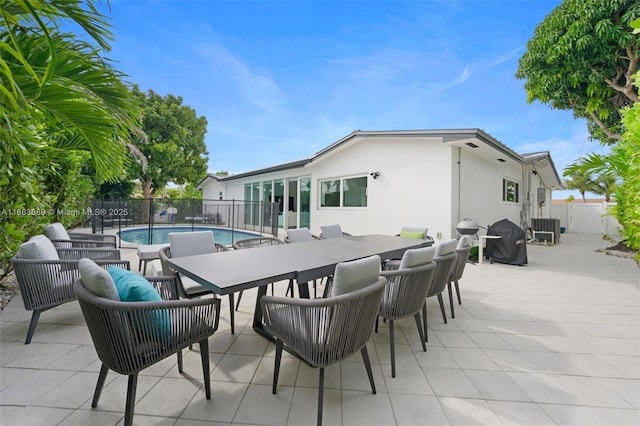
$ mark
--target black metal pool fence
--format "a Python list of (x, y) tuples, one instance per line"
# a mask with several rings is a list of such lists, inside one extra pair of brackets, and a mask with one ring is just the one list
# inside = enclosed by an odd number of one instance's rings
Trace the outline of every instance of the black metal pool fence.
[(278, 230), (278, 216), (281, 208), (279, 203), (265, 202), (255, 202), (240, 200), (188, 199), (162, 199), (158, 198), (144, 199), (94, 199), (89, 214), (89, 219), (93, 233), (103, 233), (105, 229), (119, 229), (134, 227), (147, 227), (149, 234), (149, 244), (153, 244), (153, 227), (173, 225), (187, 225), (193, 227), (212, 226), (234, 230), (244, 230), (277, 236)]

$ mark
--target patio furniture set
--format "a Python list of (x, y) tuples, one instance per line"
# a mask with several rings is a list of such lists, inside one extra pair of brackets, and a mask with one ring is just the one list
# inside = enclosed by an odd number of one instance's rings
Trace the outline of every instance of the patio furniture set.
[[(183, 372), (182, 351), (196, 343), (200, 345), (206, 399), (211, 398), (208, 339), (218, 329), (220, 313), (220, 295), (228, 295), (231, 329), (234, 334), (234, 294), (250, 288), (258, 289), (252, 328), (276, 344), (272, 391), (276, 394), (283, 349), (319, 369), (317, 423), (322, 425), (324, 381), (324, 369), (360, 351), (372, 392), (376, 390), (366, 345), (380, 318), (389, 324), (392, 378), (396, 376), (394, 339), (394, 321), (413, 315), (424, 352), (427, 340), (426, 299), (437, 295), (445, 324), (447, 322), (442, 293), (448, 287), (452, 318), (454, 314), (452, 290), (453, 283), (460, 303), (459, 282), (471, 247), (469, 236), (444, 242), (434, 247), (426, 229), (401, 232), (400, 237), (380, 235), (350, 236), (337, 225), (323, 227), (321, 237), (315, 237), (306, 229), (289, 230), (285, 241), (269, 237), (258, 237), (236, 242), (233, 250), (215, 243), (211, 232), (171, 233), (170, 244), (158, 250), (163, 277), (147, 277), (131, 272), (129, 262), (120, 260), (114, 241), (101, 235), (76, 239), (58, 223), (23, 244), (12, 261), (25, 306), (33, 315), (25, 343), (29, 344), (41, 312), (62, 303), (78, 300), (98, 356), (102, 363), (92, 403), (96, 407), (109, 370), (128, 376), (124, 425), (132, 425), (138, 372), (173, 354), (177, 355), (179, 373)], [(323, 298), (310, 298), (308, 283), (327, 278)], [(285, 279), (289, 284), (285, 297), (266, 294), (268, 285)], [(294, 280), (300, 297), (294, 298)]]

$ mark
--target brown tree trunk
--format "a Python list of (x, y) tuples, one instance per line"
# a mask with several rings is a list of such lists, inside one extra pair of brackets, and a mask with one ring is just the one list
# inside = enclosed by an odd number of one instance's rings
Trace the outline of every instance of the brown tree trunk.
[(152, 197), (152, 179), (150, 178), (142, 179), (143, 198), (141, 223), (147, 223), (149, 222)]

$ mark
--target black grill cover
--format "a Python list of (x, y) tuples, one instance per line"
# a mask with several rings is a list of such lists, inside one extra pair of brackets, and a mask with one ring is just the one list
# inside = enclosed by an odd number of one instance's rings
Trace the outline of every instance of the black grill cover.
[(507, 219), (503, 219), (490, 226), (487, 231), (487, 235), (500, 236), (500, 239), (487, 239), (486, 244), (485, 257), (493, 262), (497, 262), (516, 265), (527, 265), (526, 236), (525, 231), (515, 224)]

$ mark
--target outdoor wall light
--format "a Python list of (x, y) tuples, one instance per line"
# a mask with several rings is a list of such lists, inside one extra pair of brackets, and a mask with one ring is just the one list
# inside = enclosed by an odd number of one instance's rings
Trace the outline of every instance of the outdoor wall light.
[(376, 171), (371, 173), (370, 172), (370, 176), (374, 177), (373, 178), (373, 179), (377, 179), (380, 175), (380, 172)]

